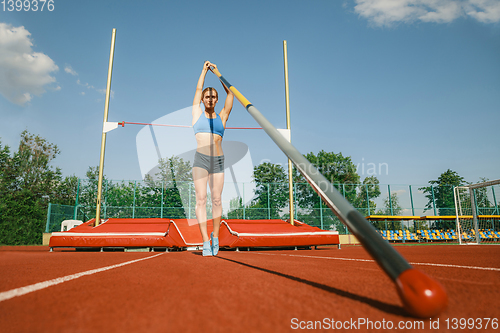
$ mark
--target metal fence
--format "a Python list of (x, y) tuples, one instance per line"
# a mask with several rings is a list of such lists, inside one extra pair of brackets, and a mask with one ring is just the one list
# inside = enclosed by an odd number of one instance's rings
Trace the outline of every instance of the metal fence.
[[(104, 181), (101, 211), (101, 218), (195, 218), (195, 190), (192, 182), (124, 181)], [(340, 193), (350, 200), (361, 213), (366, 216), (379, 214), (393, 216), (448, 216), (455, 215), (455, 207), (443, 208), (437, 207), (434, 187), (426, 185), (388, 185), (378, 184), (380, 195), (374, 198), (370, 197), (370, 184), (334, 184)], [(288, 199), (288, 193), (280, 193), (286, 191), (289, 184), (262, 184), (258, 186), (253, 183), (226, 183), (222, 198), (223, 218), (228, 219), (289, 219)], [(295, 219), (324, 230), (336, 230), (341, 234), (350, 233), (347, 229), (317, 195), (315, 195), (307, 184), (295, 183), (294, 188)], [(77, 186), (75, 205), (68, 206), (49, 204), (46, 228), (46, 232), (59, 231), (61, 222), (67, 219), (87, 221), (95, 217), (95, 205), (97, 185), (96, 180), (80, 179)], [(449, 219), (436, 219), (416, 221), (407, 218), (399, 220), (391, 220), (371, 222), (380, 231), (403, 230), (414, 232), (420, 229), (452, 229), (455, 223)], [(491, 201), (492, 207), (488, 208), (488, 214), (500, 214), (494, 192)], [(207, 218), (211, 218), (210, 198), (208, 198)], [(306, 202), (306, 207), (302, 206), (299, 202)], [(426, 193), (423, 188), (431, 188)], [(257, 195), (261, 195), (259, 204)], [(453, 193), (451, 185), (448, 190)], [(281, 199), (275, 198), (281, 194)]]

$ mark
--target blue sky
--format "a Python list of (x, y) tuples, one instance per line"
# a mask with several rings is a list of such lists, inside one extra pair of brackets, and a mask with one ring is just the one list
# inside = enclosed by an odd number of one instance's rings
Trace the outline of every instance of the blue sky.
[[(292, 142), (302, 153), (331, 151), (352, 157), (362, 178), (375, 174), (383, 184), (405, 184), (424, 185), (448, 169), (456, 171), (468, 181), (476, 182), (482, 177), (498, 180), (500, 160), (500, 2), (495, 0), (406, 0), (212, 1), (70, 1), (54, 0), (54, 11), (0, 11), (0, 141), (16, 150), (23, 129), (41, 136), (60, 147), (61, 153), (54, 162), (65, 174), (83, 177), (89, 166), (98, 166), (111, 33), (113, 27), (117, 30), (109, 121), (150, 122), (190, 106), (204, 59), (216, 63), (224, 76), (236, 87), (278, 128), (286, 127), (283, 64), (283, 40), (287, 40), (288, 48)], [(136, 148), (136, 137), (142, 127), (131, 125), (108, 132), (105, 173), (111, 179), (142, 179)], [(248, 144), (254, 166), (265, 161), (286, 164), (286, 158), (262, 131), (228, 131), (224, 139)], [(235, 103), (228, 126), (257, 126), (239, 103)], [(216, 77), (209, 73), (205, 85), (221, 87)]]

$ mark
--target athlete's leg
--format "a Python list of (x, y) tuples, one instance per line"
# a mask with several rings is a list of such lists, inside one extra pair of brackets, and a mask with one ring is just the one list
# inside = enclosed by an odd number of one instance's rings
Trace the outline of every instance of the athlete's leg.
[(221, 197), (224, 184), (224, 173), (223, 172), (219, 173), (209, 174), (209, 185), (211, 194), (212, 204), (213, 228), (213, 236), (219, 238), (219, 232), (221, 219), (222, 211)]
[(207, 184), (209, 177), (208, 171), (202, 168), (197, 167), (193, 167), (192, 171), (196, 197), (196, 205), (195, 210), (201, 234), (204, 242), (209, 241), (209, 237), (207, 231), (207, 218), (206, 214), (207, 194)]

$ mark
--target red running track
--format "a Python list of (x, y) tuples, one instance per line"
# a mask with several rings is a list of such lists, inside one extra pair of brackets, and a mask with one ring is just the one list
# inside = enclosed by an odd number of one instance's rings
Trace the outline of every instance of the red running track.
[[(221, 251), (219, 257), (202, 257), (199, 252), (140, 253), (122, 252), (49, 252), (47, 247), (32, 248), (0, 247), (0, 299), (17, 288), (91, 270), (143, 259), (126, 265), (78, 278), (19, 296), (0, 301), (0, 332), (293, 332), (321, 322), (326, 331), (331, 323), (347, 322), (349, 332), (386, 331), (382, 327), (402, 325), (413, 328), (397, 330), (412, 332), (455, 332), (453, 318), (500, 318), (500, 246), (471, 246), (437, 245), (433, 246), (401, 246), (395, 247), (411, 264), (438, 280), (448, 291), (450, 305), (437, 319), (421, 321), (406, 315), (402, 308), (394, 285), (361, 246), (292, 251)], [(372, 322), (375, 328), (360, 325), (359, 319)], [(475, 331), (493, 332), (490, 320), (490, 328)], [(430, 329), (431, 323), (435, 327), (439, 318), (439, 329)]]

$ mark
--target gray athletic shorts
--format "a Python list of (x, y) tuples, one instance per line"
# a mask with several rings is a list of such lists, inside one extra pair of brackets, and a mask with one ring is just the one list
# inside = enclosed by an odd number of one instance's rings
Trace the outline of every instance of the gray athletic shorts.
[(216, 173), (220, 173), (224, 172), (224, 155), (218, 156), (211, 156), (200, 153), (196, 150), (194, 160), (193, 167), (198, 167), (207, 170), (209, 174)]

